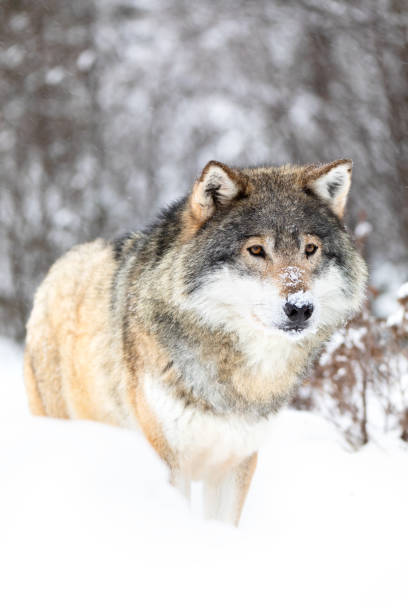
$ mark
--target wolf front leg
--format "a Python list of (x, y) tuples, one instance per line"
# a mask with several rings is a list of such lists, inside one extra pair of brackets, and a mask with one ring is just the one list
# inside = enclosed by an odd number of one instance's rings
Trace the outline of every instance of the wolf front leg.
[(191, 479), (187, 476), (182, 473), (177, 469), (170, 469), (170, 484), (174, 486), (185, 498), (189, 503), (191, 496)]
[(254, 453), (220, 479), (204, 481), (204, 509), (205, 517), (209, 519), (214, 519), (229, 523), (238, 526), (243, 507), (248, 491), (257, 463), (257, 453)]

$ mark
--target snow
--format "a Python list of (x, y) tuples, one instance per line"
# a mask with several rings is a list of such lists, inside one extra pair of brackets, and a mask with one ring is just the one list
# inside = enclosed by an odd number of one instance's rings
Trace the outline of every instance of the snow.
[(288, 301), (292, 304), (299, 308), (313, 304), (313, 297), (310, 291), (306, 291), (300, 290), (299, 292), (288, 294)]
[(301, 269), (295, 266), (287, 266), (283, 272), (279, 274), (279, 276), (287, 287), (296, 286), (299, 282), (303, 280), (303, 273)]
[(88, 49), (88, 50), (83, 51), (78, 57), (77, 62), (78, 69), (85, 72), (89, 70), (92, 66), (96, 60), (96, 56), (94, 52), (93, 51)]
[(407, 279), (407, 268), (406, 263), (399, 264), (395, 264), (389, 261), (377, 259), (370, 264), (370, 284), (380, 291), (380, 295), (374, 300), (374, 312), (378, 317), (386, 318), (393, 313), (398, 306), (398, 302), (395, 298), (398, 294), (401, 285), (404, 286)]
[(47, 72), (45, 80), (48, 85), (56, 85), (60, 83), (63, 79), (65, 75), (65, 72), (63, 68), (59, 66), (56, 66)]
[(167, 471), (144, 440), (137, 433), (88, 422), (59, 421), (28, 416), (21, 377), (21, 349), (0, 338), (0, 383), (2, 391), (0, 410), (0, 570), (1, 574), (0, 609), (7, 611), (140, 611), (175, 610), (294, 611), (401, 612), (406, 610), (406, 572), (408, 561), (408, 536), (405, 523), (408, 510), (408, 453), (403, 443), (388, 435), (356, 452), (349, 451), (338, 431), (318, 416), (286, 409), (279, 414), (268, 445), (263, 449), (239, 529), (202, 520), (167, 483)]
[(397, 293), (397, 297), (400, 301), (401, 300), (408, 298), (408, 282), (404, 282), (406, 283), (402, 284)]
[(405, 309), (403, 305), (408, 298), (408, 282), (401, 285), (397, 293), (397, 298), (400, 304), (394, 311), (388, 317), (386, 322), (387, 326), (392, 327), (398, 327), (403, 325), (404, 321), (405, 313)]
[(370, 235), (373, 230), (373, 227), (371, 223), (367, 221), (360, 221), (355, 228), (354, 233), (355, 237), (360, 239), (365, 238)]
[(396, 311), (389, 315), (386, 322), (387, 326), (392, 327), (397, 327), (403, 324), (405, 310), (401, 307), (396, 310)]

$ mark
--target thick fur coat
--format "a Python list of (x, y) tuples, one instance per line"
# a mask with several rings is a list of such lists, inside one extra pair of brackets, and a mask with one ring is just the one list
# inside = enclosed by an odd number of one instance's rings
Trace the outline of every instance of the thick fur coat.
[(258, 450), (279, 407), (286, 402), (333, 331), (358, 310), (365, 294), (366, 268), (342, 222), (351, 179), (351, 161), (341, 160), (326, 165), (293, 166), (234, 169), (218, 162), (208, 163), (187, 197), (168, 208), (146, 232), (132, 233), (112, 243), (101, 240), (76, 247), (56, 262), (38, 290), (28, 326), (25, 360), (25, 377), (32, 413), (54, 417), (90, 419), (141, 430), (171, 471), (171, 481), (188, 496), (192, 479), (204, 481), (205, 515), (237, 524), (254, 469)]

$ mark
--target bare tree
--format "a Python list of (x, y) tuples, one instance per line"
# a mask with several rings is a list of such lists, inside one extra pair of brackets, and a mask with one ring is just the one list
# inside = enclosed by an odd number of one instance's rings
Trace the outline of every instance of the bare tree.
[(0, 157), (0, 306), (0, 331), (22, 339), (34, 289), (54, 259), (73, 244), (100, 235), (108, 237), (149, 222), (161, 205), (183, 194), (205, 162), (214, 157), (232, 164), (324, 161), (348, 155), (356, 161), (350, 221), (355, 223), (364, 210), (374, 229), (368, 240), (367, 254), (373, 267), (386, 260), (406, 267), (408, 239), (406, 171), (407, 146), (403, 136), (407, 130), (407, 15), (402, 0), (360, 0), (346, 3), (336, 0), (322, 4), (316, 0), (260, 2), (223, 0), (214, 4), (164, 0), (137, 5), (127, 0), (52, 1), (4, 0), (0, 6)]

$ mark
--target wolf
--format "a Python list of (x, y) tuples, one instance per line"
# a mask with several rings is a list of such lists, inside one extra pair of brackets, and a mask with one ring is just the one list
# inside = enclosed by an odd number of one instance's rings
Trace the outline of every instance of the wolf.
[(101, 239), (74, 248), (54, 264), (37, 292), (28, 325), (24, 364), (26, 385), (32, 414), (52, 417), (90, 419), (141, 431), (169, 468), (171, 482), (188, 498), (192, 481), (203, 481), (204, 516), (237, 525), (256, 465), (257, 455), (279, 408), (288, 400), (333, 332), (361, 308), (368, 272), (343, 222), (352, 171), (352, 160), (342, 159), (331, 163), (237, 168), (212, 160), (206, 165), (188, 195), (165, 210), (146, 231), (130, 233), (110, 243)]

